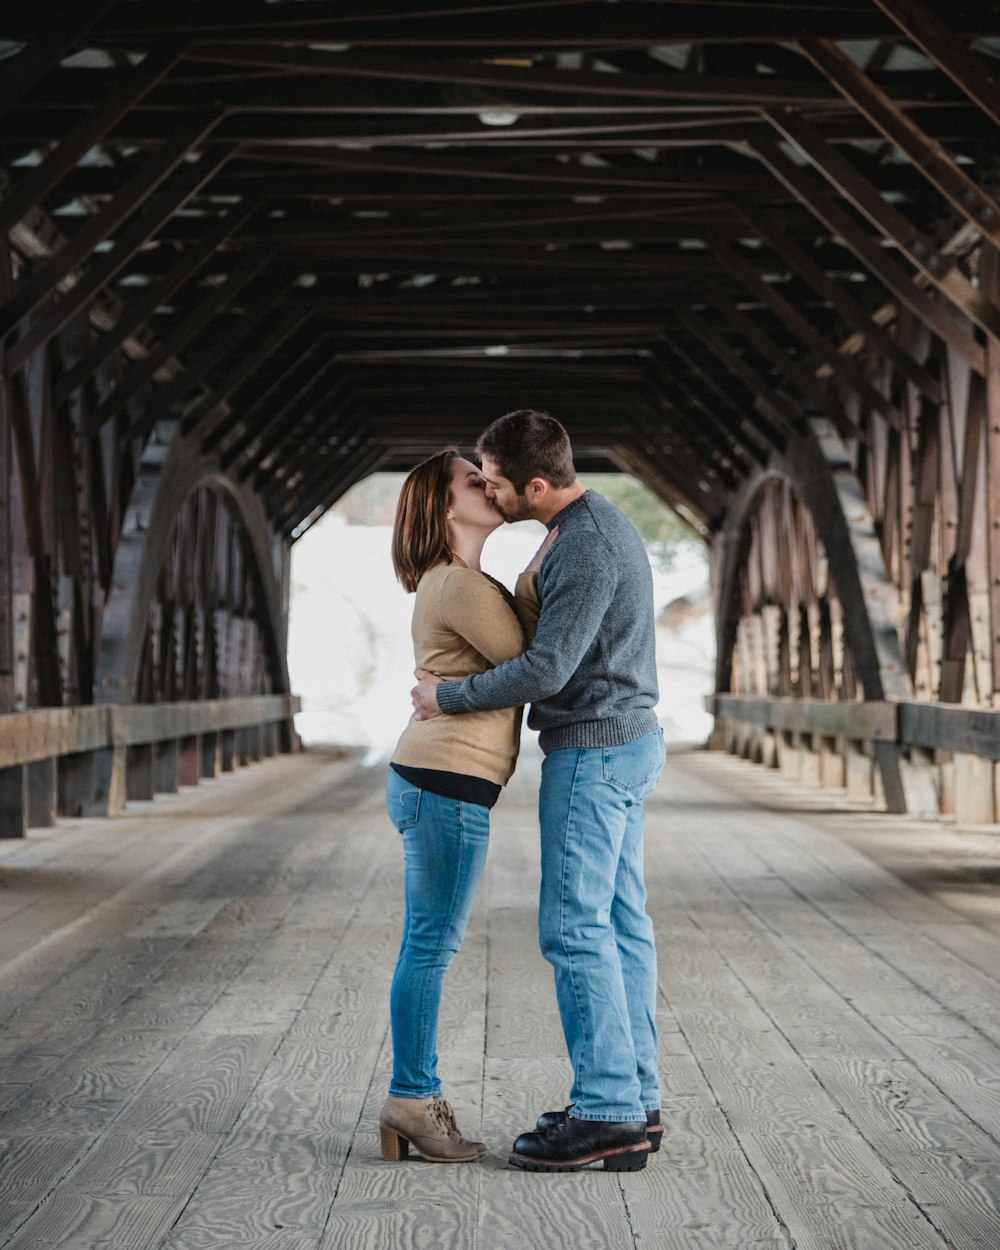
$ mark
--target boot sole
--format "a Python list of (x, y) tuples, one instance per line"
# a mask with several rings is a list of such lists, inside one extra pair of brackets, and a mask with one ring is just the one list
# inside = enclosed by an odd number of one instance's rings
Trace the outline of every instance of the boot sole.
[(487, 1154), (486, 1150), (462, 1156), (436, 1157), (422, 1152), (418, 1146), (396, 1130), (384, 1125), (380, 1125), (380, 1145), (382, 1158), (388, 1161), (402, 1161), (408, 1158), (410, 1147), (417, 1153), (420, 1160), (438, 1163), (454, 1163), (475, 1161)]
[(537, 1160), (514, 1153), (509, 1156), (508, 1163), (523, 1170), (542, 1172), (576, 1172), (584, 1169), (593, 1163), (602, 1160), (604, 1169), (610, 1171), (638, 1171), (645, 1167), (652, 1148), (648, 1142), (640, 1145), (622, 1147), (607, 1151), (602, 1151), (572, 1162), (552, 1162)]

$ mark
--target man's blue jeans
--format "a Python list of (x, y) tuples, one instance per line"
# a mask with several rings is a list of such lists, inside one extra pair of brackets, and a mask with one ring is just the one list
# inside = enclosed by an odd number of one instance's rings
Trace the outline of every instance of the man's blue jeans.
[(570, 1098), (574, 1116), (585, 1120), (636, 1121), (660, 1106), (656, 1022), (656, 955), (652, 923), (645, 910), (646, 896), (643, 867), (643, 799), (653, 790), (665, 761), (665, 747), (660, 729), (629, 743), (611, 747), (559, 749), (544, 758), (540, 796), (542, 882), (538, 926), (542, 953), (553, 966), (558, 1005), (575, 1079)]
[(387, 784), (387, 806), (390, 818), (402, 836), (405, 865), (405, 915), (401, 949), (392, 982), (390, 1004), (394, 1059), (390, 1094), (406, 1098), (440, 1097), (436, 1047), (439, 1010), (444, 976), (463, 939), (472, 903), (485, 865), (489, 832), (489, 808), (440, 796), (412, 785), (390, 769)]

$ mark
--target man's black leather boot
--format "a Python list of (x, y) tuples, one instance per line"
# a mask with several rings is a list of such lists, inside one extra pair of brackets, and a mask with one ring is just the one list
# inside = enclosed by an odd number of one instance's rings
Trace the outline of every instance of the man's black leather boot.
[[(664, 1128), (660, 1121), (660, 1109), (646, 1112), (647, 1135), (650, 1143), (651, 1154), (659, 1151)], [(538, 1118), (536, 1125), (536, 1131), (543, 1132), (567, 1116), (573, 1103), (569, 1105), (561, 1111), (555, 1111), (543, 1112)]]
[(566, 1115), (543, 1131), (534, 1131), (521, 1134), (516, 1140), (508, 1161), (512, 1166), (533, 1171), (577, 1171), (601, 1160), (605, 1169), (615, 1171), (635, 1171), (645, 1167), (650, 1150), (645, 1121), (610, 1122), (581, 1120)]

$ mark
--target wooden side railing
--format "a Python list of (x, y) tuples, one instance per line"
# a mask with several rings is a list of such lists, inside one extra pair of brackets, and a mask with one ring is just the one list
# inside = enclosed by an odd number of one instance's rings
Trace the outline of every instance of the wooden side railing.
[(874, 766), (877, 744), (892, 744), (905, 754), (908, 768), (929, 768), (939, 810), (967, 822), (991, 823), (1000, 818), (994, 763), (1000, 760), (1000, 709), (914, 701), (831, 702), (820, 700), (738, 696), (724, 693), (707, 696), (706, 707), (718, 718), (713, 744), (808, 779), (846, 788), (853, 797), (879, 796), (878, 771)]
[(266, 695), (241, 698), (155, 704), (129, 704), (37, 709), (0, 716), (0, 837), (22, 837), (29, 826), (52, 826), (58, 816), (106, 816), (118, 814), (129, 799), (148, 799), (274, 754), (299, 748), (293, 718), (302, 705), (298, 695)]

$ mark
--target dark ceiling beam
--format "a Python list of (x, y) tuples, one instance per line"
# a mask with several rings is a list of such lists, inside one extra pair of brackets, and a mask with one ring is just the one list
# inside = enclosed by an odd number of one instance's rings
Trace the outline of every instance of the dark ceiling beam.
[[(277, 412), (300, 392), (293, 387), (307, 384), (317, 371), (313, 366), (329, 336), (312, 333), (307, 343), (297, 345), (273, 372), (269, 379), (261, 376), (254, 388), (254, 395), (234, 404), (230, 412), (203, 433), (202, 452), (207, 455), (219, 447), (219, 458), (225, 468), (229, 468), (267, 425)], [(240, 440), (226, 447), (226, 442), (241, 425), (244, 429)], [(260, 426), (254, 424), (259, 414), (268, 414)], [(303, 368), (308, 370), (304, 381), (296, 376)], [(333, 361), (328, 357), (321, 367), (333, 367)]]
[[(354, 455), (347, 460), (329, 483), (323, 493), (299, 508), (287, 510), (277, 523), (278, 531), (289, 535), (293, 541), (308, 529), (310, 525), (339, 500), (353, 485), (381, 467), (388, 458), (388, 450), (381, 444), (371, 441), (359, 446)], [(304, 529), (297, 528), (304, 523)]]
[(713, 502), (706, 497), (694, 498), (691, 481), (674, 473), (671, 455), (652, 456), (645, 448), (641, 439), (621, 430), (611, 451), (614, 462), (620, 470), (630, 474), (641, 482), (671, 508), (683, 523), (700, 537), (705, 536), (698, 532), (690, 517), (676, 510), (679, 503), (706, 529), (716, 529), (724, 512), (724, 502), (717, 499)]
[(332, 385), (327, 376), (336, 371), (341, 372), (335, 356), (332, 352), (330, 357), (304, 380), (293, 393), (258, 426), (254, 427), (249, 424), (236, 444), (226, 450), (222, 458), (223, 465), (235, 471), (240, 480), (247, 481), (261, 470), (262, 466), (296, 435), (300, 421), (326, 399), (332, 399), (342, 394), (344, 383), (341, 375)]
[(72, 0), (61, 5), (55, 13), (46, 14), (44, 22), (39, 20), (42, 15), (34, 6), (32, 16), (22, 24), (19, 35), (5, 29), (5, 37), (25, 40), (25, 46), (13, 56), (3, 61), (0, 76), (0, 116), (20, 99), (73, 48), (76, 43), (113, 7), (113, 0)]
[(799, 431), (803, 423), (802, 413), (783, 393), (775, 388), (773, 380), (760, 373), (746, 360), (744, 355), (730, 344), (700, 314), (693, 312), (677, 315), (678, 324), (691, 336), (698, 340), (715, 359), (715, 367), (738, 378), (754, 396), (757, 407), (777, 423), (783, 440), (786, 431)]
[(88, 379), (116, 348), (148, 321), (158, 308), (168, 303), (172, 296), (217, 253), (218, 249), (246, 222), (255, 210), (251, 207), (235, 210), (221, 220), (199, 243), (186, 250), (174, 266), (158, 281), (150, 284), (141, 297), (125, 306), (114, 325), (99, 338), (89, 353), (57, 380), (55, 391), (57, 402), (65, 399)]
[[(667, 352), (675, 364), (673, 369), (660, 367), (659, 379), (677, 382), (687, 374), (697, 378), (705, 395), (713, 397), (718, 411), (726, 411), (734, 427), (734, 437), (744, 444), (752, 459), (761, 464), (766, 463), (770, 449), (782, 447), (785, 441), (784, 419), (776, 427), (766, 415), (748, 408), (743, 393), (735, 394), (731, 385), (726, 383), (726, 372), (711, 350), (707, 360), (702, 357), (694, 344), (684, 341), (678, 333), (661, 335), (662, 351)], [(680, 369), (676, 369), (676, 362), (680, 363)]]
[[(676, 396), (668, 397), (656, 380), (632, 372), (615, 382), (605, 371), (588, 376), (577, 362), (576, 368), (566, 371), (562, 380), (538, 368), (514, 374), (509, 371), (498, 375), (488, 388), (491, 405), (500, 411), (523, 406), (526, 394), (543, 397), (537, 402), (553, 411), (573, 411), (578, 416), (592, 406), (598, 420), (625, 403), (631, 411), (636, 403), (643, 402), (674, 430), (679, 428), (689, 447), (699, 455), (703, 473), (716, 474), (726, 489), (734, 489), (739, 475), (731, 460), (732, 449), (728, 436), (718, 437), (706, 424), (703, 412), (689, 412), (676, 402)], [(388, 402), (406, 395), (402, 415), (423, 420), (445, 413), (482, 411), (483, 384), (475, 378), (449, 377), (422, 379), (405, 390), (387, 383), (384, 377), (372, 382), (355, 375), (347, 378), (352, 398), (364, 405), (376, 403), (383, 412)]]
[(835, 237), (840, 238), (868, 272), (874, 276), (899, 303), (906, 307), (934, 333), (953, 348), (980, 375), (985, 371), (985, 353), (969, 328), (957, 315), (953, 303), (938, 300), (929, 292), (915, 283), (911, 274), (897, 263), (878, 242), (858, 227), (856, 222), (810, 175), (787, 156), (774, 141), (758, 143), (755, 148), (762, 161), (772, 170), (778, 180), (800, 200)]
[[(128, 3), (118, 5), (100, 25), (99, 32), (106, 42), (175, 31), (244, 42), (303, 44), (324, 40), (364, 47), (412, 47), (541, 50), (636, 48), (693, 41), (727, 43), (795, 40), (811, 36), (842, 39), (883, 38), (897, 34), (895, 24), (875, 7), (855, 5), (735, 4), (731, 2), (652, 4), (626, 0), (616, 5), (613, 21), (595, 4), (492, 6), (466, 5), (456, 10), (438, 3), (433, 11), (421, 13), (403, 5), (386, 14), (329, 14), (321, 4), (306, 4), (292, 16), (280, 6), (252, 3), (223, 6), (176, 6), (154, 10)], [(961, 10), (964, 35), (990, 34), (980, 19), (982, 9), (974, 5), (972, 14)]]
[[(875, 389), (867, 377), (854, 361), (840, 353), (835, 345), (817, 331), (810, 321), (770, 283), (765, 281), (748, 265), (734, 248), (724, 241), (709, 237), (708, 241), (715, 254), (737, 279), (764, 304), (768, 307), (788, 332), (828, 365), (840, 382), (852, 389), (867, 406), (883, 415), (895, 429), (900, 425), (899, 414), (879, 391)], [(837, 423), (843, 437), (856, 437), (859, 431), (845, 414), (840, 411)]]
[[(495, 182), (509, 187), (520, 183), (535, 188), (541, 186), (550, 192), (596, 194), (603, 188), (630, 191), (648, 190), (660, 193), (671, 190), (683, 191), (690, 188), (724, 188), (728, 185), (724, 171), (674, 170), (667, 166), (652, 164), (640, 169), (624, 169), (608, 165), (570, 168), (543, 161), (521, 161), (493, 162), (448, 156), (436, 151), (413, 154), (396, 150), (371, 152), (346, 149), (328, 149), (325, 153), (325, 164), (331, 169), (408, 174), (425, 179), (440, 177), (473, 181), (487, 186)], [(759, 189), (763, 189), (760, 178), (752, 172), (743, 176)]]
[(196, 400), (183, 412), (182, 431), (188, 433), (198, 427), (209, 428), (213, 415), (228, 402), (235, 392), (250, 379), (256, 378), (271, 359), (286, 343), (296, 335), (309, 320), (308, 314), (292, 313), (287, 315), (259, 342), (255, 343), (234, 362), (222, 377), (213, 382), (209, 390), (200, 400)]
[(1000, 126), (1000, 82), (984, 60), (962, 42), (954, 28), (947, 24), (926, 4), (918, 0), (873, 0), (879, 9), (892, 19), (899, 29), (996, 123)]
[(229, 324), (198, 351), (185, 353), (184, 367), (174, 378), (155, 389), (149, 397), (140, 415), (130, 423), (125, 435), (128, 439), (144, 437), (160, 418), (178, 415), (183, 408), (185, 399), (196, 385), (210, 388), (194, 404), (210, 397), (212, 392), (208, 380), (213, 368), (228, 357), (246, 338), (260, 321), (274, 311), (291, 280), (289, 276), (285, 275), (270, 282), (254, 292), (253, 304), (238, 315), (232, 316)]
[[(328, 116), (305, 113), (246, 113), (229, 116), (206, 142), (272, 146), (274, 159), (299, 162), (322, 159), (322, 153), (368, 140), (377, 147), (383, 135), (402, 143), (433, 144), (455, 134), (454, 142), (493, 150), (524, 147), (524, 136), (534, 136), (540, 151), (558, 146), (558, 136), (543, 138), (538, 132), (574, 125), (600, 125), (600, 110), (589, 109), (577, 114), (563, 110), (521, 108), (521, 119), (511, 128), (470, 127), (469, 116), (485, 111), (485, 105), (469, 106), (450, 116), (429, 105), (416, 109), (343, 105), (336, 126)], [(654, 111), (660, 117), (650, 143), (660, 148), (703, 149), (750, 141), (755, 133), (769, 129), (758, 113), (733, 106), (731, 112), (714, 114), (664, 109)], [(971, 103), (941, 105), (935, 100), (919, 111), (923, 131), (939, 141), (975, 144), (989, 152), (995, 137), (994, 125)], [(72, 110), (44, 104), (16, 109), (17, 127), (0, 137), (8, 150), (23, 152), (46, 142), (59, 142), (71, 125), (86, 118), (90, 108), (85, 102)], [(117, 125), (107, 138), (118, 146), (155, 147), (164, 141), (181, 111), (148, 111), (141, 104)], [(843, 105), (807, 110), (806, 114), (834, 143), (870, 139), (870, 124)], [(622, 145), (611, 132), (602, 145), (600, 134), (584, 140), (597, 149)], [(619, 129), (627, 125), (631, 110), (621, 113)], [(385, 119), (391, 118), (392, 129), (386, 136)], [(637, 129), (648, 123), (648, 118), (632, 125)], [(565, 141), (572, 148), (575, 141), (569, 136)]]
[[(640, 192), (659, 187), (656, 201), (669, 192), (672, 202), (658, 205), (659, 215), (668, 217), (682, 209), (685, 198), (700, 203), (722, 191), (766, 193), (770, 188), (754, 162), (745, 159), (727, 158), (712, 168), (692, 160), (686, 168), (657, 165), (649, 167), (656, 173), (655, 182), (645, 177), (641, 184), (625, 182), (615, 176), (612, 186), (618, 193), (611, 202), (613, 207), (627, 192), (652, 211)], [(336, 158), (314, 167), (310, 164), (288, 166), (270, 163), (256, 172), (249, 163), (246, 148), (233, 157), (241, 161), (241, 170), (230, 170), (219, 184), (218, 194), (272, 197), (278, 200), (314, 199), (343, 201), (344, 172)], [(572, 177), (566, 184), (566, 167), (557, 166), (546, 169), (533, 168), (534, 184), (540, 185), (550, 198), (566, 198), (565, 211), (572, 211), (572, 195), (603, 196), (609, 182), (585, 167), (568, 167)], [(109, 168), (79, 169), (63, 186), (67, 201), (75, 196), (113, 196), (124, 179), (122, 171)], [(480, 187), (478, 175), (446, 172), (436, 174), (458, 191)], [(889, 170), (886, 177), (887, 189), (895, 190), (902, 182)], [(387, 153), (384, 173), (397, 173), (388, 167), (398, 163), (395, 156)], [(629, 149), (648, 146), (645, 136), (635, 136)], [(416, 190), (417, 176), (411, 167), (403, 186), (410, 182)], [(408, 164), (419, 163), (419, 157), (409, 156)], [(362, 179), (362, 185), (379, 185), (369, 179)], [(518, 178), (515, 183), (533, 181), (528, 178)], [(378, 228), (372, 223), (366, 223), (371, 232)], [(901, 188), (905, 194), (912, 188), (903, 184)], [(356, 190), (349, 198), (358, 199)]]
[(896, 208), (885, 200), (879, 189), (866, 179), (839, 150), (827, 142), (818, 130), (789, 113), (769, 115), (778, 130), (798, 148), (820, 174), (917, 268), (927, 281), (934, 285), (956, 309), (992, 336), (1000, 338), (1000, 311), (955, 265), (950, 258), (942, 256), (934, 240), (924, 234)]
[[(523, 146), (522, 136), (531, 137), (541, 150), (558, 146), (560, 130), (582, 129), (584, 142), (601, 147), (601, 130), (588, 137), (586, 132), (602, 126), (607, 132), (606, 146), (615, 147), (617, 131), (642, 133), (651, 125), (652, 143), (665, 147), (720, 146), (739, 142), (766, 124), (742, 108), (714, 115), (655, 110), (653, 119), (631, 120), (634, 110), (622, 111), (617, 124), (600, 123), (601, 109), (589, 109), (576, 114), (559, 109), (523, 110), (516, 127), (503, 133), (484, 124), (473, 125), (468, 117), (486, 111), (485, 106), (460, 110), (452, 117), (429, 105), (419, 109), (366, 108), (344, 104), (335, 123), (330, 116), (309, 113), (251, 112), (231, 115), (206, 142), (273, 147), (270, 159), (298, 163), (321, 162), (324, 153), (368, 142), (378, 148), (383, 135), (399, 143), (425, 145), (449, 140), (468, 146), (481, 145), (488, 149)], [(70, 126), (86, 118), (90, 102), (83, 102), (75, 109), (61, 109), (51, 104), (16, 109), (17, 127), (0, 137), (8, 150), (29, 151), (35, 146), (60, 140)], [(166, 140), (176, 120), (189, 110), (148, 111), (140, 105), (121, 120), (108, 136), (108, 142), (123, 147), (156, 147)], [(973, 106), (923, 110), (922, 123), (933, 135), (977, 137), (977, 127), (989, 133), (990, 125)], [(846, 111), (834, 113), (827, 130), (837, 140), (866, 137), (867, 126)], [(391, 119), (392, 130), (386, 135), (385, 120)]]
[(607, 241), (625, 240), (634, 244), (673, 243), (699, 237), (699, 223), (703, 228), (708, 215), (719, 219), (720, 228), (725, 217), (732, 218), (730, 228), (734, 236), (746, 232), (735, 208), (721, 210), (707, 205), (700, 215), (694, 207), (686, 218), (662, 216), (652, 207), (584, 213), (582, 206), (574, 214), (567, 205), (535, 220), (531, 211), (512, 212), (506, 221), (498, 213), (484, 218), (474, 213), (463, 218), (457, 214), (395, 226), (388, 222), (382, 229), (365, 222), (338, 223), (336, 234), (337, 250), (370, 249), (376, 244), (397, 241), (418, 246), (438, 239), (453, 240), (467, 246), (467, 241), (488, 245), (495, 244), (498, 234), (520, 245), (569, 244), (597, 244)]
[(736, 307), (734, 302), (710, 289), (706, 291), (707, 300), (738, 335), (759, 355), (769, 362), (778, 373), (782, 384), (790, 384), (808, 403), (810, 407), (820, 410), (833, 421), (837, 413), (837, 406), (827, 389), (804, 360), (792, 358), (784, 345), (762, 330), (757, 318)]
[(102, 104), (94, 109), (35, 167), (24, 173), (0, 201), (0, 234), (8, 231), (36, 206), (72, 171), (83, 156), (102, 141), (120, 119), (159, 82), (177, 62), (185, 46), (185, 41), (170, 39), (154, 48), (128, 78), (113, 91)]
[[(662, 280), (683, 275), (719, 272), (719, 265), (692, 252), (667, 253), (618, 250), (549, 251), (542, 247), (505, 250), (499, 242), (488, 248), (471, 245), (449, 249), (443, 241), (428, 245), (398, 243), (356, 254), (346, 247), (342, 257), (336, 257), (332, 240), (321, 268), (324, 272), (357, 273), (394, 273), (403, 278), (415, 273), (445, 275), (509, 276), (516, 271), (538, 274), (573, 274), (605, 277), (617, 275), (656, 276)], [(272, 236), (247, 234), (247, 246), (266, 246), (287, 238), (303, 268), (312, 269), (309, 254), (301, 249), (301, 239), (291, 233)]]
[(996, 245), (1000, 245), (1000, 204), (971, 178), (941, 146), (926, 135), (913, 119), (880, 88), (834, 43), (824, 40), (804, 40), (800, 45), (804, 53), (858, 111), (891, 143), (895, 146), (960, 215)]
[[(359, 57), (355, 54), (332, 54), (315, 66), (317, 72), (284, 74), (274, 104), (284, 113), (298, 110), (338, 113), (352, 104), (343, 91), (331, 92), (331, 82), (357, 84), (356, 106), (370, 111), (380, 106), (391, 112), (393, 92), (399, 96), (399, 85), (448, 87), (447, 95), (432, 97), (443, 113), (483, 111), (488, 108), (529, 106), (556, 110), (581, 109), (642, 114), (647, 109), (696, 105), (709, 112), (730, 109), (733, 105), (782, 106), (787, 104), (829, 106), (839, 103), (839, 95), (821, 77), (794, 81), (774, 75), (749, 74), (739, 78), (663, 71), (646, 75), (616, 74), (536, 67), (529, 70), (485, 63)], [(259, 83), (228, 79), (215, 84), (213, 93), (223, 105), (234, 110), (266, 110)], [(191, 107), (203, 85), (186, 85), (171, 81), (160, 88), (146, 104), (150, 109)], [(927, 88), (927, 77), (913, 78), (893, 78), (902, 103), (914, 108), (928, 105), (926, 94), (912, 87)], [(255, 56), (272, 66), (286, 60), (293, 71), (301, 67), (301, 52), (271, 47)], [(240, 59), (243, 63), (255, 54), (252, 46), (225, 51), (222, 60)], [(192, 47), (189, 60), (213, 60), (211, 44)], [(75, 82), (58, 101), (63, 106), (79, 101)], [(463, 100), (455, 88), (461, 86), (479, 90), (479, 99)], [(405, 97), (398, 102), (404, 109), (410, 103)]]
[[(571, 396), (560, 406), (550, 404), (570, 429), (578, 468), (594, 455), (594, 445), (608, 446), (618, 460), (617, 450), (624, 446), (632, 449), (632, 463), (640, 459), (660, 465), (665, 480), (670, 482), (672, 499), (681, 502), (703, 521), (722, 515), (726, 494), (735, 482), (727, 469), (720, 473), (712, 462), (699, 461), (692, 453), (692, 428), (682, 413), (668, 410), (664, 397), (648, 388), (648, 392), (629, 391), (591, 411)], [(449, 443), (472, 445), (490, 412), (470, 422), (468, 408), (459, 416), (433, 419), (420, 414), (415, 420), (369, 409), (368, 419), (374, 435), (394, 448), (398, 446), (415, 449), (406, 468)], [(503, 410), (499, 401), (491, 405), (498, 412)]]
[(144, 359), (132, 362), (111, 393), (98, 404), (89, 416), (89, 432), (95, 432), (112, 416), (125, 410), (125, 405), (153, 376), (168, 360), (182, 350), (205, 327), (215, 314), (222, 309), (272, 261), (273, 254), (257, 254), (246, 259), (243, 268), (214, 290), (199, 306), (156, 345)]
[(869, 310), (855, 299), (802, 248), (796, 243), (763, 212), (740, 202), (734, 202), (734, 206), (750, 227), (764, 242), (784, 259), (792, 273), (819, 293), (838, 311), (846, 324), (862, 335), (868, 344), (888, 358), (902, 375), (935, 403), (941, 403), (941, 387), (939, 381), (876, 321)]
[(175, 134), (174, 138), (146, 160), (120, 189), (113, 199), (86, 220), (57, 252), (30, 272), (11, 299), (0, 308), (0, 337), (5, 335), (35, 309), (82, 261), (90, 256), (98, 245), (108, 239), (121, 222), (142, 208), (160, 185), (186, 158), (190, 150), (218, 121), (221, 114), (210, 112), (201, 114)]
[[(634, 109), (636, 102), (680, 101), (710, 104), (827, 104), (837, 99), (836, 92), (820, 79), (791, 80), (785, 77), (749, 73), (742, 77), (672, 72), (661, 66), (658, 73), (639, 74), (599, 72), (537, 65), (527, 68), (485, 62), (386, 57), (267, 45), (198, 43), (192, 49), (191, 60), (225, 64), (250, 65), (287, 70), (313, 77), (359, 80), (368, 88), (378, 82), (399, 82), (485, 88), (490, 92), (476, 108), (497, 107), (505, 93), (568, 96), (582, 104), (592, 99), (602, 107), (621, 102)], [(294, 96), (295, 101), (314, 100), (320, 108), (337, 104), (324, 97), (322, 92)], [(925, 93), (909, 91), (904, 100), (918, 106), (927, 102)], [(442, 100), (444, 108), (462, 104), (453, 95), (454, 102)], [(920, 78), (920, 85), (927, 86), (927, 75)], [(901, 87), (905, 77), (893, 76)], [(906, 75), (907, 86), (917, 81)]]
[(670, 343), (664, 339), (656, 358), (657, 367), (652, 378), (652, 386), (675, 411), (686, 411), (696, 420), (706, 423), (705, 429), (730, 468), (739, 476), (745, 476), (753, 465), (762, 466), (767, 460), (767, 452), (752, 434), (747, 433), (728, 399), (707, 384), (705, 369), (685, 363), (680, 354), (673, 351)]
[(19, 367), (35, 351), (54, 336), (124, 268), (144, 244), (157, 233), (166, 221), (205, 186), (229, 157), (224, 150), (216, 150), (204, 155), (175, 178), (162, 194), (154, 197), (149, 203), (114, 240), (114, 247), (108, 252), (95, 257), (70, 289), (46, 307), (24, 328), (19, 338), (8, 350), (8, 364), (11, 369)]
[[(278, 528), (285, 528), (292, 518), (312, 509), (316, 492), (324, 490), (331, 479), (339, 473), (345, 460), (354, 455), (358, 449), (371, 443), (371, 431), (365, 418), (347, 405), (337, 414), (328, 403), (310, 415), (310, 421), (302, 433), (303, 448), (301, 453), (258, 473), (254, 479), (254, 489), (263, 496), (272, 515), (276, 517)], [(336, 422), (334, 434), (329, 432), (327, 422), (333, 418)]]

